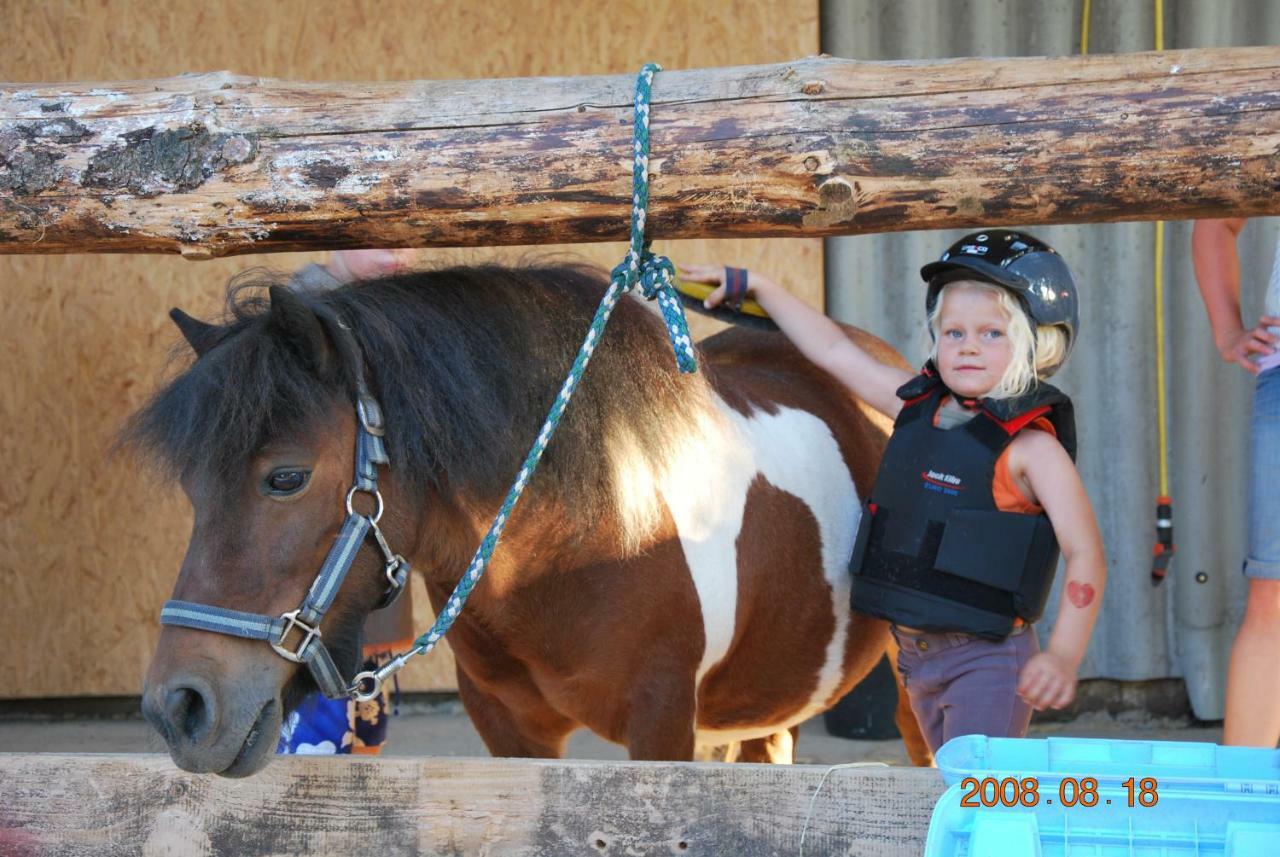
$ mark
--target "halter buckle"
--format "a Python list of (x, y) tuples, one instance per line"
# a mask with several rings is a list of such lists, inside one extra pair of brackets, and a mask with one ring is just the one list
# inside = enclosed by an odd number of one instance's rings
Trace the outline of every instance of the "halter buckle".
[[(277, 640), (268, 642), (277, 654), (289, 661), (296, 663), (304, 663), (304, 655), (313, 640), (321, 638), (320, 628), (309, 625), (298, 618), (301, 608), (281, 614), (279, 618), (287, 622), (282, 629)], [(301, 642), (296, 648), (291, 650), (285, 646), (286, 637), (296, 628), (303, 634)]]
[(375, 437), (382, 437), (386, 434), (380, 406), (371, 396), (361, 396), (357, 398), (356, 407), (357, 415), (364, 430)]
[(387, 587), (380, 599), (373, 609), (378, 610), (386, 609), (396, 602), (406, 587), (408, 571), (410, 570), (410, 564), (402, 557), (397, 555), (385, 564), (384, 573)]
[(403, 556), (397, 554), (394, 558), (385, 565), (384, 572), (389, 588), (397, 591), (403, 588), (406, 582), (410, 566)]

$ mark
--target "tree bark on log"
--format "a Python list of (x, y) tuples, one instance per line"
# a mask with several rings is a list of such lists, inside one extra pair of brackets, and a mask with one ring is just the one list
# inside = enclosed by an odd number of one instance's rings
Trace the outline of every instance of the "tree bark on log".
[[(488, 246), (620, 240), (629, 234), (633, 76), (379, 83), (299, 83), (212, 73), (124, 83), (7, 85), (0, 88), (0, 253), (178, 252), (195, 259), (258, 252), (374, 247)], [(661, 72), (653, 86), (651, 188), (647, 233), (654, 238), (813, 236), (938, 228), (1280, 214), (1280, 47), (1259, 47), (1080, 57), (868, 63), (821, 57), (781, 65)]]

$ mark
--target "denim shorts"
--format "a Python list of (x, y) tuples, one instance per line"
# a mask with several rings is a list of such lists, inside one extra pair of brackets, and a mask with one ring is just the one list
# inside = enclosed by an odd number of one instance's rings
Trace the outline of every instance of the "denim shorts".
[(1257, 377), (1250, 431), (1250, 452), (1248, 497), (1249, 515), (1248, 552), (1244, 572), (1249, 578), (1280, 580), (1280, 366), (1262, 372)]

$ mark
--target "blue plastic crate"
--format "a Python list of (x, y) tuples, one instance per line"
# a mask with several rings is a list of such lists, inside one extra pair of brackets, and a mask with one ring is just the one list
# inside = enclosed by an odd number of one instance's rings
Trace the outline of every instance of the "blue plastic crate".
[[(953, 740), (939, 750), (936, 761), (949, 787), (934, 808), (925, 851), (926, 857), (1228, 857), (1280, 857), (1280, 751), (1230, 747), (1201, 743), (1058, 738), (1044, 739), (1009, 739), (968, 736)], [(960, 801), (974, 797), (974, 787), (960, 783), (967, 778), (1023, 781), (1033, 777), (1039, 787), (1031, 806), (966, 807)], [(1097, 804), (1064, 806), (1061, 798), (1079, 799), (1078, 782), (1087, 777), (1097, 781)], [(1141, 790), (1121, 785), (1132, 776), (1136, 783), (1147, 777), (1155, 778), (1157, 801), (1151, 806), (1140, 805)]]
[(1093, 777), (1101, 783), (1117, 783), (1131, 776), (1156, 777), (1161, 787), (1198, 788), (1216, 791), (1240, 791), (1280, 796), (1280, 751), (1256, 748), (1226, 747), (1211, 743), (1070, 738), (1024, 739), (972, 735), (954, 738), (939, 749), (935, 759), (947, 785), (957, 784), (965, 777), (1031, 776), (1046, 779)]

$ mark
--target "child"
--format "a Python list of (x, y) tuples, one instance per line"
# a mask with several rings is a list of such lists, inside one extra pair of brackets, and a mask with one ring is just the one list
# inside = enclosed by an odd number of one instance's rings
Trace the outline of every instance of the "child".
[[(853, 608), (889, 620), (899, 645), (898, 665), (914, 711), (933, 751), (957, 735), (1024, 736), (1033, 710), (1070, 704), (1105, 584), (1105, 565), (1097, 523), (1074, 463), (1074, 424), (1070, 399), (1042, 381), (1062, 364), (1074, 343), (1079, 322), (1074, 279), (1056, 251), (1024, 232), (989, 230), (967, 236), (922, 270), (933, 349), (920, 376), (880, 363), (856, 345), (837, 325), (764, 277), (702, 265), (685, 270), (686, 280), (721, 283), (704, 301), (710, 309), (726, 299), (726, 285), (737, 303), (750, 293), (803, 353), (895, 423), (872, 495), (863, 512), (853, 556)], [(1057, 563), (1059, 545), (1066, 560), (1066, 581), (1058, 616), (1046, 650), (1028, 630), (1043, 611)]]

